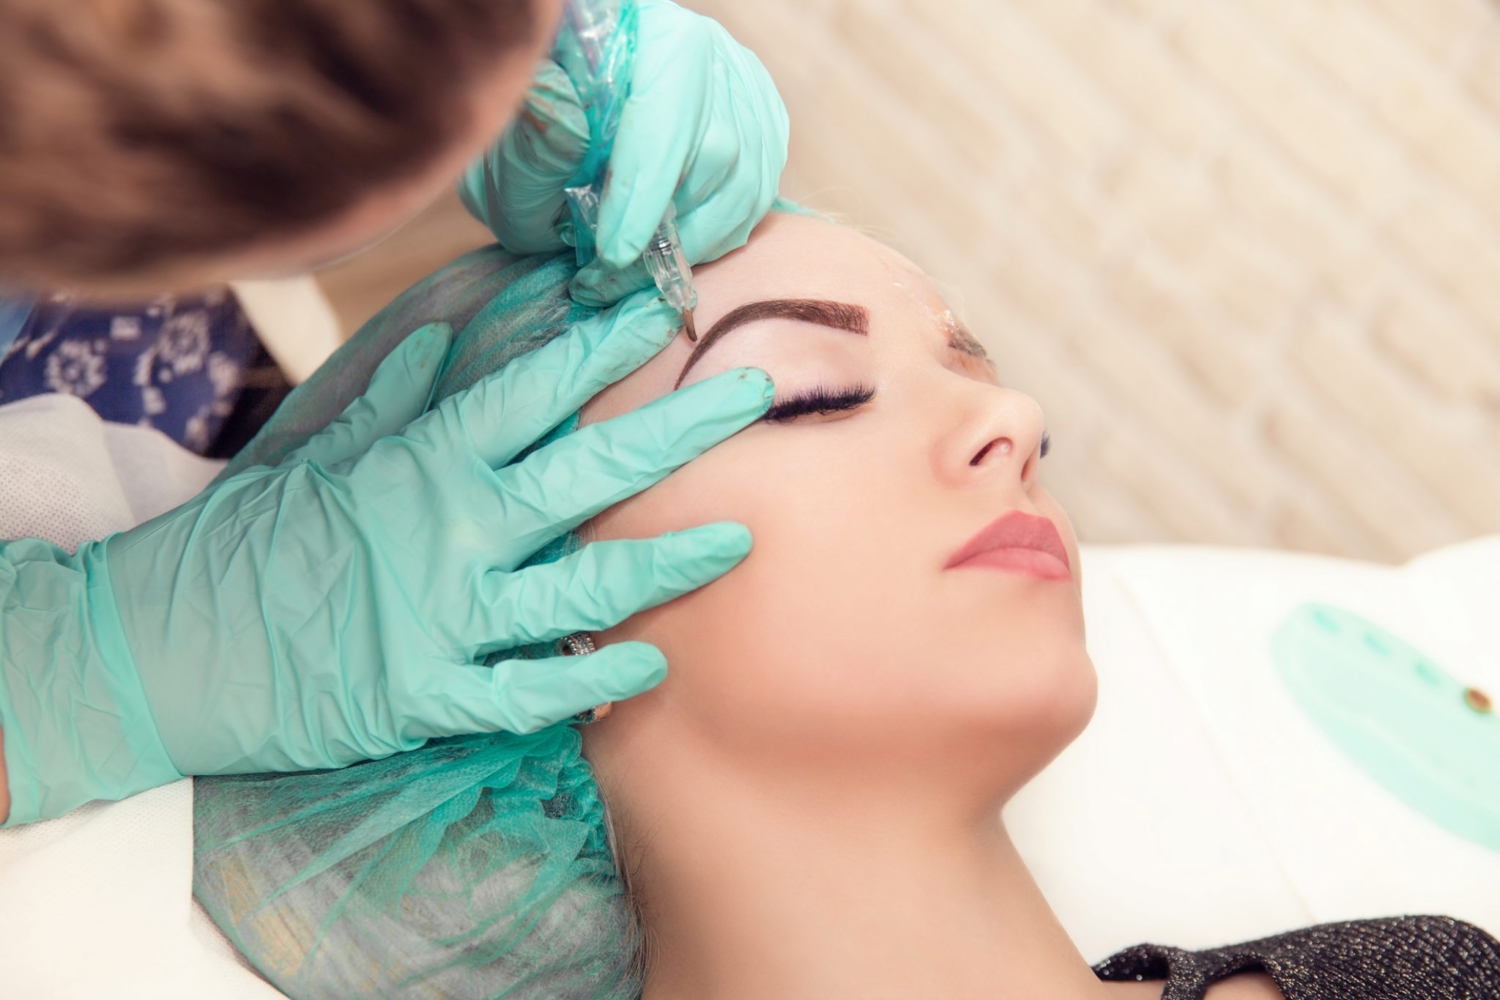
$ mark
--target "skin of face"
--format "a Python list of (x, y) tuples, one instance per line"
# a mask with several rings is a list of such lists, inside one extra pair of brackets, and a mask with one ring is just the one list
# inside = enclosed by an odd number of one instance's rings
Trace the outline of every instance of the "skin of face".
[[(868, 314), (867, 336), (784, 318), (758, 320), (727, 334), (692, 366), (684, 385), (739, 366), (760, 367), (775, 379), (778, 403), (817, 386), (836, 393), (858, 386), (875, 390), (873, 399), (851, 412), (754, 425), (644, 492), (602, 513), (584, 529), (588, 540), (644, 538), (717, 520), (737, 520), (751, 529), (755, 547), (743, 563), (716, 582), (595, 636), (600, 643), (640, 638), (661, 647), (670, 665), (667, 680), (585, 731), (585, 747), (608, 796), (625, 811), (692, 792), (671, 784), (731, 772), (744, 781), (826, 781), (831, 788), (885, 782), (909, 788), (944, 785), (978, 810), (1018, 789), (1081, 731), (1094, 709), (1096, 677), (1085, 649), (1076, 539), (1065, 513), (1039, 482), (1043, 414), (1035, 400), (1003, 385), (1004, 369), (951, 346), (964, 338), (930, 280), (900, 255), (849, 228), (818, 219), (775, 213), (758, 227), (747, 246), (695, 271), (700, 335), (732, 309), (759, 299), (820, 299), (861, 306)], [(985, 567), (944, 568), (955, 551), (999, 516), (1015, 509), (1053, 523), (1067, 548), (1072, 577), (1048, 580)], [(670, 391), (694, 346), (681, 335), (659, 356), (591, 401), (582, 414), (586, 424), (626, 413)], [(672, 762), (694, 760), (691, 776)]]

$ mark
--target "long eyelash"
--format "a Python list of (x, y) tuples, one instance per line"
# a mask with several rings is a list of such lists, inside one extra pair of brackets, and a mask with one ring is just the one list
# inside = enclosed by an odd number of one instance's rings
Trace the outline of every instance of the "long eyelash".
[(1051, 449), (1051, 440), (1049, 432), (1044, 431), (1040, 441), (1039, 452), (1039, 458), (1046, 458)]
[(873, 399), (875, 392), (873, 387), (859, 386), (842, 389), (831, 389), (820, 384), (784, 400), (776, 402), (767, 410), (762, 419), (769, 422), (780, 422), (789, 421), (805, 415), (825, 415), (853, 410)]

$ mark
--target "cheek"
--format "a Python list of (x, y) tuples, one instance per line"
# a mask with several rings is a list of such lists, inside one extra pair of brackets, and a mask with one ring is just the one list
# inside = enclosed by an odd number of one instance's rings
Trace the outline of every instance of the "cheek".
[(593, 538), (641, 538), (715, 520), (739, 520), (751, 529), (755, 546), (747, 559), (719, 581), (607, 631), (602, 640), (637, 639), (656, 643), (668, 657), (671, 673), (659, 695), (722, 732), (765, 723), (802, 730), (832, 714), (879, 715), (910, 681), (911, 670), (893, 668), (888, 652), (893, 634), (917, 635), (919, 624), (893, 620), (892, 607), (911, 609), (912, 549), (879, 543), (910, 523), (913, 498), (889, 490), (872, 491), (869, 465), (830, 447), (817, 435), (779, 428), (720, 446), (642, 495), (618, 505), (595, 520)]
[(1082, 645), (1076, 593), (1068, 586), (1041, 586), (992, 573), (944, 573), (943, 560), (973, 529), (972, 500), (956, 512), (954, 495), (934, 484), (918, 454), (903, 455), (886, 436), (878, 449), (839, 448), (790, 435), (731, 441), (595, 520), (595, 538), (641, 538), (725, 518), (748, 524), (756, 541), (750, 557), (719, 581), (635, 618), (604, 634), (602, 642), (636, 639), (658, 644), (669, 660), (669, 679), (639, 701), (692, 722), (716, 740), (756, 748), (777, 745), (794, 754), (832, 743), (863, 755), (902, 754), (973, 733), (1025, 735), (1050, 754), (1082, 727), (1093, 707), (1094, 677)]

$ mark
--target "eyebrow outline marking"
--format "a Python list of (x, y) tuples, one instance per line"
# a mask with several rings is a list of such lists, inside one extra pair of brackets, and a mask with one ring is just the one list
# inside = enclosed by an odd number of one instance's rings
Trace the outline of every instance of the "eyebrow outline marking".
[(760, 320), (781, 318), (810, 323), (862, 336), (868, 336), (868, 312), (863, 306), (820, 299), (773, 299), (742, 304), (723, 316), (701, 337), (686, 361), (673, 388), (680, 388), (688, 372), (707, 350), (737, 327)]
[(969, 356), (988, 363), (993, 363), (988, 353), (982, 344), (968, 329), (961, 324), (955, 322), (946, 329), (949, 335), (948, 346), (959, 353)]

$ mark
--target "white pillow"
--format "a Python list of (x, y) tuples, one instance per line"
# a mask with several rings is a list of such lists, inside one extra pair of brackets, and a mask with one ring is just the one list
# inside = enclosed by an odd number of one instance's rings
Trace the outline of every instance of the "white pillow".
[(1005, 815), (1016, 842), (1063, 923), (1090, 961), (1141, 940), (1192, 948), (1227, 943), (1318, 922), (1407, 913), (1444, 913), (1500, 933), (1500, 853), (1453, 833), (1385, 788), (1314, 723), (1277, 676), (1271, 653), (1271, 636), (1295, 609), (1312, 601), (1342, 607), (1398, 635), (1466, 684), (1500, 695), (1500, 536), (1443, 549), (1399, 568), (1294, 554), (1188, 547), (1085, 548), (1083, 558), (1089, 645), (1100, 676), (1100, 704), (1091, 728), (1009, 806)]

